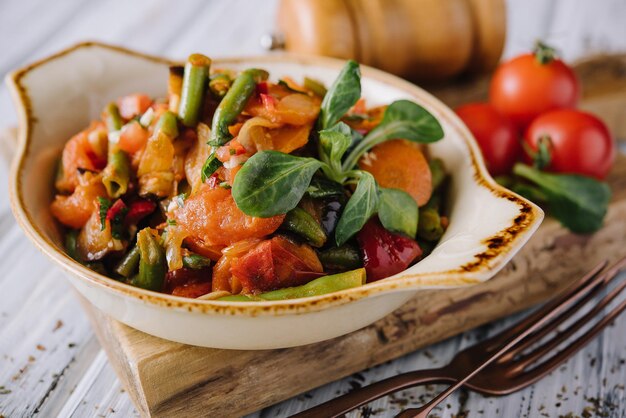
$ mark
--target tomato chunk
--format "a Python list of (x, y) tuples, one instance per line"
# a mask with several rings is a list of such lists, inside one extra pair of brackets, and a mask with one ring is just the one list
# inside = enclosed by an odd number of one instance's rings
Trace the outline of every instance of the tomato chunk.
[(377, 219), (373, 219), (368, 222), (357, 235), (357, 240), (362, 252), (368, 282), (376, 281), (396, 274), (404, 270), (415, 260), (422, 255), (422, 251), (417, 242), (413, 240), (403, 236), (391, 233), (384, 228)]
[(199, 238), (208, 246), (220, 245), (225, 246), (249, 238), (261, 238), (274, 232), (282, 223), (284, 215), (267, 218), (252, 217), (245, 214), (237, 207), (230, 191), (220, 187), (212, 188), (203, 183), (196, 193), (189, 197), (185, 202), (183, 207), (175, 210), (175, 220), (181, 226), (193, 237)]
[(276, 237), (262, 242), (243, 256), (235, 260), (231, 267), (231, 273), (241, 282), (244, 293), (256, 293), (281, 288), (301, 285), (319, 276), (323, 271), (321, 263), (313, 249), (305, 244), (296, 244), (283, 237)]
[(143, 128), (138, 122), (134, 121), (127, 124), (122, 128), (118, 144), (119, 148), (131, 154), (137, 152), (145, 146), (149, 138), (148, 129)]
[(211, 268), (193, 269), (184, 267), (179, 269), (168, 272), (166, 276), (166, 292), (170, 293), (176, 296), (195, 298), (211, 292)]
[(122, 97), (118, 102), (120, 114), (123, 118), (128, 120), (140, 115), (144, 113), (152, 104), (152, 100), (148, 95), (136, 93)]

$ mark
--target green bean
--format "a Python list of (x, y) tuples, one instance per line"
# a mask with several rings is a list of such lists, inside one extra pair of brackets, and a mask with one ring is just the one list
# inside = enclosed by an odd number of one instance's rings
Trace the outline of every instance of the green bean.
[(264, 70), (252, 68), (245, 70), (239, 74), (226, 94), (218, 106), (213, 117), (211, 133), (211, 145), (218, 146), (223, 145), (233, 137), (228, 130), (228, 127), (233, 124), (246, 105), (248, 101), (255, 91), (257, 83), (264, 81), (268, 78), (268, 73)]
[(172, 139), (178, 136), (179, 133), (177, 123), (177, 119), (175, 114), (171, 111), (167, 111), (162, 114), (157, 122), (155, 129), (155, 133), (162, 133)]
[(195, 127), (198, 121), (200, 113), (202, 109), (203, 101), (208, 80), (209, 70), (212, 61), (207, 57), (201, 54), (191, 54), (185, 66), (181, 97), (178, 112), (183, 124), (188, 127)]
[(108, 195), (112, 198), (117, 198), (123, 195), (127, 192), (131, 174), (130, 160), (126, 152), (121, 150), (117, 150), (110, 153), (108, 162), (102, 173), (102, 181), (107, 191)]
[(432, 180), (432, 187), (434, 191), (439, 188), (446, 178), (445, 168), (442, 160), (438, 158), (434, 158), (429, 161), (429, 167), (431, 172)]
[(140, 258), (140, 252), (138, 246), (134, 246), (119, 262), (114, 269), (116, 273), (126, 278), (129, 278), (133, 276), (137, 270), (139, 264)]
[(209, 258), (196, 254), (190, 254), (183, 257), (183, 266), (187, 268), (196, 269), (200, 269), (208, 267), (211, 265), (211, 261)]
[(323, 83), (311, 78), (305, 77), (304, 80), (304, 87), (310, 90), (315, 94), (318, 96), (323, 98), (326, 94), (327, 90)]
[(326, 270), (337, 270), (341, 271), (344, 270), (357, 269), (363, 265), (359, 251), (354, 247), (350, 245), (344, 245), (340, 247), (333, 247), (318, 253), (318, 256), (322, 264)]
[(321, 277), (301, 286), (285, 288), (272, 291), (253, 296), (239, 295), (227, 296), (217, 299), (221, 301), (272, 301), (317, 296), (356, 287), (365, 284), (366, 280), (366, 273), (364, 268), (354, 270), (345, 272)]
[(210, 91), (215, 97), (220, 98), (224, 97), (228, 91), (231, 85), (232, 81), (228, 75), (224, 73), (217, 73), (210, 77), (209, 86)]
[(78, 238), (79, 230), (72, 229), (67, 232), (65, 236), (65, 240), (64, 244), (67, 254), (74, 260), (82, 263), (82, 261), (78, 251), (77, 238)]
[(112, 102), (106, 106), (105, 111), (105, 120), (107, 128), (109, 132), (121, 130), (123, 123), (117, 104)]
[(327, 237), (321, 225), (307, 212), (301, 208), (297, 207), (287, 213), (283, 222), (282, 228), (292, 232), (302, 237), (310, 244), (315, 247), (321, 247), (326, 241)]
[(420, 208), (419, 213), (418, 231), (417, 235), (421, 238), (430, 241), (437, 241), (444, 233), (439, 213), (435, 209), (429, 208)]
[(137, 275), (133, 277), (131, 284), (135, 286), (150, 290), (159, 291), (163, 289), (167, 268), (167, 264), (164, 250), (156, 238), (152, 233), (149, 228), (145, 228), (137, 233), (137, 246), (140, 252), (139, 271)]

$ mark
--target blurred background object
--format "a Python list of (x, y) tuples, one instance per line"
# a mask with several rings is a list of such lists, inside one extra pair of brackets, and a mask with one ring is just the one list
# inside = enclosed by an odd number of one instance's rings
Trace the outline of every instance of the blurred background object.
[(376, 67), (414, 81), (442, 81), (464, 73), (491, 71), (498, 63), (503, 50), (506, 30), (505, 0), (324, 0), (280, 0), (278, 8), (278, 27), (274, 39), (284, 42), (285, 49), (290, 52), (329, 56), (346, 59), (354, 59), (364, 64)]
[[(53, 3), (43, 0), (0, 0), (0, 74), (84, 40), (97, 40), (121, 45), (148, 53), (183, 59), (191, 52), (198, 51), (213, 56), (253, 55), (267, 53), (260, 41), (265, 35), (277, 32), (278, 11), (282, 0), (188, 0), (175, 4), (168, 0), (108, 0), (104, 2), (93, 0), (65, 0)], [(386, 30), (402, 30), (388, 15), (392, 5), (402, 5), (417, 14), (425, 3), (420, 21), (422, 25), (438, 25), (424, 32), (426, 39), (448, 29), (452, 24), (429, 11), (439, 8), (438, 14), (452, 13), (468, 33), (491, 36), (474, 30), (473, 19), (467, 11), (471, 6), (485, 14), (483, 6), (504, 1), (506, 33), (502, 57), (506, 59), (531, 49), (538, 38), (556, 47), (566, 61), (597, 54), (626, 52), (626, 2), (621, 0), (401, 0), (334, 0), (338, 3), (385, 5), (385, 18), (391, 22)], [(461, 53), (469, 44), (469, 38), (439, 51), (450, 64), (447, 68), (452, 73), (468, 66), (466, 61), (468, 52)], [(15, 125), (16, 118), (6, 87), (0, 87), (0, 126)], [(392, 57), (392, 44), (377, 34), (377, 48), (387, 52), (382, 59), (384, 65), (405, 65), (406, 57)], [(472, 66), (491, 62), (488, 55), (484, 63), (475, 52)], [(358, 7), (359, 13), (371, 15), (377, 11)], [(388, 39), (398, 39), (394, 32), (389, 32)], [(313, 2), (309, 0), (296, 0), (304, 4)], [(495, 10), (488, 10), (491, 14), (502, 13)], [(377, 22), (373, 29), (381, 31)], [(325, 4), (329, 0), (316, 0)], [(481, 25), (483, 31), (489, 26)], [(488, 15), (485, 20), (494, 19)]]

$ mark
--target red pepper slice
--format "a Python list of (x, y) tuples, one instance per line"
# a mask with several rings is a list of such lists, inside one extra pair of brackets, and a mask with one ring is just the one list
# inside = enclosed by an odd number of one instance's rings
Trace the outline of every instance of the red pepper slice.
[(117, 199), (108, 210), (106, 216), (106, 220), (113, 222), (116, 216), (122, 213), (127, 207), (125, 203), (124, 203), (122, 199)]
[(101, 170), (105, 168), (107, 164), (107, 162), (106, 158), (101, 157), (96, 154), (91, 148), (86, 148), (85, 152), (88, 158), (93, 165), (93, 167), (97, 170)]
[(414, 260), (422, 255), (422, 251), (417, 242), (409, 238), (399, 235), (390, 232), (383, 227), (377, 219), (370, 219), (357, 235), (357, 240), (362, 252), (368, 282), (379, 280), (396, 274), (406, 269)]
[(142, 200), (137, 200), (131, 203), (128, 211), (126, 215), (125, 222), (126, 225), (135, 225), (144, 218), (152, 213), (156, 209), (156, 205), (153, 201), (141, 199)]
[(256, 88), (256, 93), (259, 95), (264, 94), (268, 94), (269, 92), (269, 90), (267, 82), (264, 81), (264, 82), (257, 83)]

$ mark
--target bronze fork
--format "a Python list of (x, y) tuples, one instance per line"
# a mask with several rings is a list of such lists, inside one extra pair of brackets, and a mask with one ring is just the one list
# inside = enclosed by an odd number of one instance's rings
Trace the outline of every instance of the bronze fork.
[(295, 415), (293, 417), (337, 417), (374, 400), (394, 392), (429, 383), (454, 383), (424, 406), (403, 411), (398, 417), (426, 417), (436, 405), (461, 386), (487, 395), (502, 395), (512, 393), (536, 382), (574, 354), (626, 309), (626, 300), (622, 302), (587, 331), (562, 350), (550, 356), (560, 346), (591, 320), (626, 288), (626, 281), (621, 282), (582, 317), (547, 341), (543, 341), (548, 335), (558, 330), (559, 325), (571, 318), (586, 304), (596, 296), (626, 265), (626, 256), (603, 272), (607, 262), (600, 263), (584, 276), (570, 285), (564, 292), (517, 324), (494, 336), (457, 354), (448, 365), (440, 368), (409, 372), (391, 377), (329, 401)]

